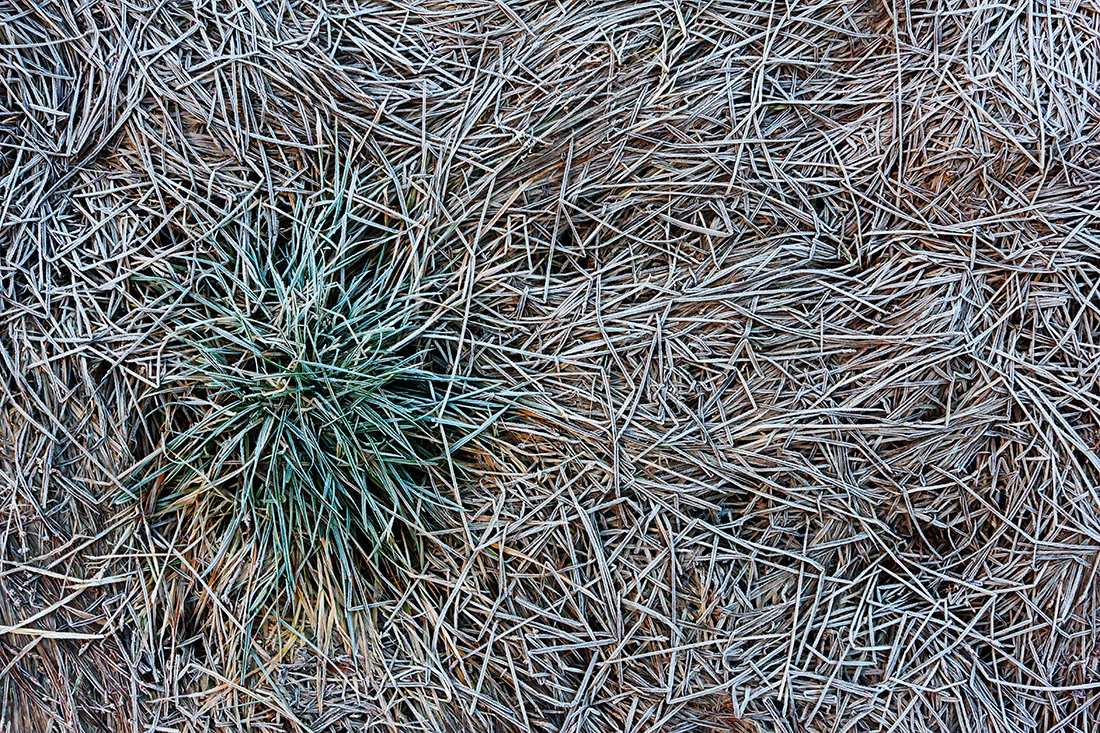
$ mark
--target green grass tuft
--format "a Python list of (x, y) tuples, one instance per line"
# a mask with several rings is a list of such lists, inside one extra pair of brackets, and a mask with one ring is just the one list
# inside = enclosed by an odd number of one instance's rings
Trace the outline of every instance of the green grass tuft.
[(296, 211), (273, 238), (257, 236), (262, 227), (235, 225), (220, 230), (199, 266), (203, 278), (182, 288), (194, 302), (192, 321), (180, 324), (181, 358), (167, 387), (172, 407), (187, 406), (195, 417), (186, 428), (170, 431), (138, 477), (135, 492), (151, 496), (158, 516), (185, 524), (184, 536), (212, 544), (209, 566), (251, 564), (230, 583), (244, 591), (250, 607), (312, 595), (326, 580), (315, 577), (320, 567), (336, 570), (347, 590), (365, 565), (408, 560), (417, 531), (435, 525), (455, 505), (434, 488), (453, 466), (456, 449), (478, 435), (500, 407), (466, 382), (434, 371), (421, 337), (428, 283), (413, 276), (414, 263), (387, 246), (370, 246), (368, 230), (348, 231), (346, 205), (337, 200)]

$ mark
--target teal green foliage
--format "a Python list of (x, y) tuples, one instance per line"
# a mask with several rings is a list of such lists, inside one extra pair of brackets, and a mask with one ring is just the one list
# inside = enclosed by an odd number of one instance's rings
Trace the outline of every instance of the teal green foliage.
[[(358, 225), (339, 201), (299, 208), (279, 237), (261, 237), (235, 223), (219, 231), (196, 266), (202, 277), (183, 288), (194, 302), (194, 319), (178, 329), (183, 352), (168, 388), (173, 400), (196, 408), (199, 416), (187, 427), (169, 436), (139, 478), (138, 492), (156, 491), (155, 503), (164, 515), (217, 511), (198, 525), (215, 527), (218, 556), (254, 541), (267, 561), (253, 582), (290, 601), (322, 552), (346, 580), (358, 571), (362, 560), (392, 559), (400, 539), (437, 524), (456, 506), (436, 488), (455, 470), (452, 458), (461, 446), (478, 436), (505, 404), (483, 388), (477, 391), (468, 380), (452, 378), (449, 364), (432, 365), (421, 334), (431, 295), (411, 255), (400, 256), (394, 243), (372, 244), (368, 227)], [(212, 494), (214, 502), (194, 500)]]

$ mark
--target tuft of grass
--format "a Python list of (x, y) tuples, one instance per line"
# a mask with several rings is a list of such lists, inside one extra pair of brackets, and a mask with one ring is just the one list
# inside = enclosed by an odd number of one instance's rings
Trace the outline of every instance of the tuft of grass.
[(161, 447), (149, 457), (133, 485), (133, 492), (147, 497), (159, 518), (180, 523), (185, 545), (208, 544), (207, 573), (218, 567), (234, 568), (221, 590), (243, 595), (250, 613), (272, 602), (284, 606), (298, 595), (307, 602), (332, 579), (317, 575), (336, 572), (347, 594), (366, 568), (414, 562), (417, 532), (435, 525), (456, 504), (437, 489), (455, 470), (454, 453), (484, 430), (502, 405), (467, 381), (433, 370), (430, 352), (422, 343), (429, 281), (416, 276), (416, 263), (394, 247), (371, 245), (369, 229), (350, 227), (346, 201), (334, 200), (297, 208), (277, 229), (236, 224), (218, 229), (196, 269), (202, 277), (178, 287), (193, 301), (189, 320), (179, 325), (180, 357), (166, 386), (167, 406), (192, 415), (184, 428), (166, 427)]

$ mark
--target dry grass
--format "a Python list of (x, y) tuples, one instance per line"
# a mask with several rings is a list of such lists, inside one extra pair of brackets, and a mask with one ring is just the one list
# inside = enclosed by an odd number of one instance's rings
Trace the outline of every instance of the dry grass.
[[(1085, 1), (408, 3), (377, 0), (0, 0), (0, 731), (1063, 731), (1084, 733), (1100, 726), (1100, 7)], [(364, 253), (388, 253), (366, 287), (404, 314), (388, 365), (416, 370), (422, 406), (408, 425), (383, 409), (371, 430), (339, 432), (399, 458), (416, 497), (383, 499), (361, 522), (355, 460), (333, 447), (333, 424), (356, 424), (370, 349), (352, 359), (329, 339), (352, 338), (342, 321)], [(180, 443), (213, 425), (237, 388), (244, 402), (321, 439), (303, 442)], [(269, 406), (308, 361), (314, 401)], [(280, 503), (273, 467), (294, 465), (306, 504)], [(242, 465), (267, 493), (239, 489)]]

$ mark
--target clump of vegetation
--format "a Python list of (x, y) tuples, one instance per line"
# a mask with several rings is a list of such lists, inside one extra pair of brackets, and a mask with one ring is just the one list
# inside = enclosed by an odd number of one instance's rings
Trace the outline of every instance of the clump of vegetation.
[(435, 524), (455, 503), (439, 490), (440, 477), (454, 470), (453, 454), (488, 425), (491, 403), (465, 381), (431, 369), (431, 356), (421, 342), (428, 283), (415, 275), (415, 262), (388, 246), (372, 245), (367, 228), (350, 226), (340, 200), (299, 207), (275, 236), (258, 236), (263, 227), (236, 224), (219, 231), (194, 269), (202, 275), (180, 287), (195, 304), (178, 330), (180, 359), (167, 385), (166, 424), (185, 423), (183, 428), (169, 429), (138, 475), (135, 492), (149, 495), (157, 515), (185, 525), (183, 534), (213, 551), (199, 561), (226, 568), (229, 591), (242, 591), (252, 609), (273, 601), (290, 602), (299, 591), (307, 599), (326, 579), (316, 577), (319, 568), (341, 578), (347, 590), (365, 567), (410, 562), (418, 530)]

